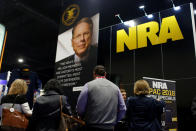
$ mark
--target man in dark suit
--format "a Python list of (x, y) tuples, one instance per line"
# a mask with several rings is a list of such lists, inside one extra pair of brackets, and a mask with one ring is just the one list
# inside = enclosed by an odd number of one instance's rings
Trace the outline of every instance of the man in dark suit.
[(83, 18), (79, 21), (76, 24), (73, 28), (72, 33), (72, 46), (75, 53), (64, 60), (68, 61), (72, 61), (74, 63), (72, 64), (77, 64), (81, 65), (82, 69), (80, 73), (80, 82), (76, 85), (79, 85), (80, 86), (93, 79), (93, 75), (92, 73), (93, 69), (97, 62), (97, 45), (92, 43), (93, 24), (92, 20), (90, 18), (86, 17), (84, 18)]
[[(78, 22), (76, 24), (73, 28), (72, 33), (72, 45), (73, 49), (75, 52), (74, 58), (74, 62), (78, 62), (81, 61), (85, 62), (86, 61), (93, 56), (95, 57), (96, 55), (97, 54), (93, 55), (93, 52), (90, 51), (92, 50), (96, 51), (95, 46), (93, 46), (92, 41), (93, 25), (93, 23), (91, 19), (87, 17), (86, 17), (84, 18), (83, 18)], [(94, 53), (96, 53), (95, 51)]]
[[(60, 78), (62, 83), (63, 88), (66, 94), (67, 95), (72, 98), (69, 99), (74, 99), (76, 100), (71, 100), (72, 106), (72, 107), (76, 107), (75, 106), (79, 92), (74, 92), (77, 93), (73, 95), (73, 88), (70, 88), (71, 87), (78, 87), (82, 86), (89, 81), (93, 80), (93, 69), (97, 63), (97, 44), (93, 43), (92, 44), (93, 27), (93, 23), (91, 19), (87, 17), (85, 17), (78, 21), (73, 28), (72, 33), (72, 37), (71, 42), (72, 40), (72, 46), (75, 53), (75, 54), (72, 55), (56, 63), (56, 67), (58, 71), (58, 69), (62, 69), (62, 70), (59, 76), (57, 74), (57, 79)], [(64, 88), (67, 87), (68, 87), (68, 88)]]

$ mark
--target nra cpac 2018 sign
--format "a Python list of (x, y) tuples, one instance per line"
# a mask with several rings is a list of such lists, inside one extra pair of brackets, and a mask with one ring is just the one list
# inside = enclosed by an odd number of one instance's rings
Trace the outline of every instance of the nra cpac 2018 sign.
[(176, 104), (176, 100), (175, 81), (160, 79), (145, 77), (142, 78), (147, 81), (149, 83), (150, 87), (150, 92), (149, 97), (152, 97), (156, 99), (165, 101), (166, 105), (164, 109), (163, 114), (161, 119), (162, 127), (164, 131), (171, 131), (169, 130), (176, 131), (177, 129), (177, 113)]

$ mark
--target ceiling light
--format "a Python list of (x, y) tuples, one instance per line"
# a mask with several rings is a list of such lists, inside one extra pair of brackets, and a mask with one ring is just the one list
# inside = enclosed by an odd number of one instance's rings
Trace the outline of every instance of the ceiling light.
[(140, 8), (138, 9), (144, 9), (146, 7), (143, 5), (138, 7)]
[(25, 61), (21, 58), (19, 58), (18, 61), (19, 63), (23, 63)]
[(173, 7), (175, 11), (182, 9), (181, 8), (180, 6), (175, 6), (174, 2), (172, 1), (174, 0), (170, 0), (172, 3)]
[(146, 16), (149, 18), (153, 18), (153, 15), (151, 14)]
[(147, 15), (147, 14), (144, 8), (146, 7), (143, 5), (138, 7), (140, 8), (139, 9), (143, 10), (143, 11), (145, 15), (146, 17)]
[(124, 25), (131, 27), (134, 27), (135, 26), (135, 22), (132, 20), (124, 22)]
[(180, 6), (174, 7), (176, 6), (173, 7), (175, 11), (180, 10), (182, 8)]

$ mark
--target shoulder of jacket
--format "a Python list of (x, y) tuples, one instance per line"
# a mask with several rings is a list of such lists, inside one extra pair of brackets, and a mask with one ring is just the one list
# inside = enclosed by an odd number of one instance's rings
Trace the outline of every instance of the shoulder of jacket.
[(95, 80), (92, 80), (86, 83), (87, 85), (94, 84), (97, 80), (98, 79), (93, 79)]
[(43, 99), (43, 98), (47, 97), (43, 95), (41, 96), (40, 96), (36, 99), (36, 103), (40, 103)]
[(128, 101), (131, 100), (135, 99), (135, 97), (131, 96), (130, 95), (127, 99)]
[(92, 45), (91, 43), (91, 48), (93, 49), (97, 49), (98, 48), (98, 44), (97, 43), (93, 43)]

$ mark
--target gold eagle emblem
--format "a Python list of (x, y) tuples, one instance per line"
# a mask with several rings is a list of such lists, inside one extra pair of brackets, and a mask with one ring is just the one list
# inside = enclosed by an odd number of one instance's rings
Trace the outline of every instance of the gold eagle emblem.
[(64, 12), (63, 11), (62, 19), (62, 23), (67, 26), (69, 26), (73, 24), (79, 15), (80, 11), (80, 9), (78, 5), (77, 4), (73, 4), (69, 6), (68, 6)]

